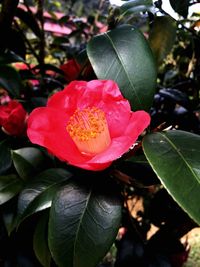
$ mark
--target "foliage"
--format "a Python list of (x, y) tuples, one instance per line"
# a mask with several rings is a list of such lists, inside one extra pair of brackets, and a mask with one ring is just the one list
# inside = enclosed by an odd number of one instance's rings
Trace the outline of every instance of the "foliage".
[[(0, 72), (0, 201), (0, 260), (4, 266), (42, 266), (79, 267), (112, 266), (119, 267), (181, 266), (187, 258), (188, 250), (180, 241), (181, 236), (200, 224), (199, 192), (200, 170), (199, 154), (200, 148), (200, 117), (199, 88), (200, 84), (199, 21), (199, 14), (188, 15), (189, 6), (194, 5), (195, 1), (170, 1), (172, 7), (179, 16), (176, 21), (162, 9), (162, 1), (133, 0), (125, 1), (121, 7), (107, 5), (105, 0), (97, 2), (87, 1), (89, 8), (83, 5), (79, 8), (81, 1), (34, 1), (2, 0), (0, 4)], [(64, 161), (63, 157), (57, 158), (48, 146), (33, 144), (23, 129), (29, 127), (31, 114), (37, 108), (45, 110), (60, 92), (64, 92), (73, 80), (85, 81), (102, 80), (116, 81), (125, 102), (124, 111), (129, 101), (132, 111), (128, 110), (129, 117), (142, 111), (151, 115), (151, 124), (141, 133), (136, 123), (137, 138), (123, 155), (116, 159), (111, 156), (113, 152), (106, 153), (109, 164), (97, 171), (97, 167), (101, 162), (94, 163), (92, 171), (86, 170), (82, 160), (74, 165)], [(113, 106), (108, 102), (107, 114), (114, 114), (112, 119), (118, 122), (118, 130), (126, 132), (125, 124), (117, 120), (117, 110), (112, 111)], [(44, 117), (40, 116), (35, 122), (42, 135), (41, 123), (46, 124), (48, 136), (53, 136), (54, 128), (49, 128), (48, 120), (44, 121)], [(59, 127), (59, 110), (59, 106), (53, 113), (54, 127)], [(51, 143), (50, 148), (61, 143), (59, 133)], [(97, 94), (81, 96), (90, 102), (97, 98)], [(64, 146), (68, 154), (74, 153), (74, 144)], [(108, 86), (98, 104), (106, 107), (102, 100), (108, 93)], [(157, 227), (157, 232), (148, 237), (152, 226)], [(122, 100), (119, 95), (115, 95), (117, 104)], [(65, 99), (64, 106), (73, 105)], [(12, 108), (12, 102), (17, 103), (17, 108)], [(46, 140), (41, 139), (39, 143), (45, 144)], [(82, 103), (77, 96), (75, 101)], [(65, 113), (68, 119), (72, 114)], [(115, 143), (117, 151), (119, 143)]]

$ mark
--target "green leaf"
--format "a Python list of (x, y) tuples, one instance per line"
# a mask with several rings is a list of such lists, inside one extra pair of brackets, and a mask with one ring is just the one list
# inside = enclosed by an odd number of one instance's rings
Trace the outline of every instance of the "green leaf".
[(51, 255), (48, 246), (48, 242), (47, 233), (48, 226), (49, 212), (45, 212), (41, 217), (36, 226), (33, 238), (33, 248), (36, 256), (39, 261), (42, 265), (46, 267), (50, 267), (51, 259)]
[(185, 18), (187, 18), (189, 5), (190, 1), (191, 0), (169, 0), (170, 3), (175, 12), (177, 12), (177, 13)]
[(18, 55), (13, 52), (14, 51), (6, 50), (4, 53), (0, 54), (0, 64), (3, 65), (12, 63), (17, 62), (23, 62), (25, 63), (24, 59)]
[(120, 89), (125, 98), (126, 98), (130, 101), (132, 109), (135, 110), (142, 109), (147, 110), (152, 106), (153, 98), (155, 92), (156, 72), (153, 56), (147, 41), (141, 32), (137, 29), (129, 25), (123, 25), (118, 28), (96, 36), (90, 40), (87, 47), (87, 51), (89, 59), (98, 78), (101, 79), (111, 79), (117, 82)]
[(127, 1), (127, 3), (123, 4), (120, 8), (122, 15), (125, 15), (127, 13), (134, 13), (143, 12), (149, 10), (152, 6), (152, 1), (150, 0), (130, 0), (132, 1)]
[(176, 25), (175, 21), (171, 18), (167, 16), (158, 16), (160, 17), (156, 17), (152, 25), (149, 36), (149, 42), (153, 52), (157, 61), (158, 65), (160, 65), (167, 55), (168, 55), (172, 48), (174, 44), (176, 36)]
[(0, 79), (0, 87), (1, 87), (7, 90), (11, 95), (11, 96), (15, 97), (19, 97), (20, 95), (20, 91), (22, 87), (22, 84), (20, 76), (18, 72), (13, 68), (9, 66), (5, 65), (0, 65), (0, 74), (1, 72)]
[(37, 170), (38, 170), (43, 166), (44, 162), (44, 156), (42, 152), (38, 149), (33, 147), (26, 147), (24, 148), (23, 148), (15, 150), (12, 151), (12, 156), (14, 165), (20, 177), (24, 180), (31, 179), (29, 178), (33, 177)]
[(143, 146), (146, 156), (152, 167), (160, 179), (162, 183), (177, 202), (196, 222), (200, 224), (200, 206), (199, 204), (200, 188), (200, 136), (187, 132), (175, 130), (174, 131), (155, 133), (144, 136)]
[(17, 195), (14, 197), (9, 201), (5, 203), (4, 204), (1, 208), (2, 218), (5, 226), (7, 230), (8, 235), (10, 236), (10, 235), (15, 228), (16, 227), (16, 223), (17, 205), (17, 197), (18, 197)]
[(15, 175), (13, 174), (9, 174), (11, 175), (1, 176), (0, 177), (0, 205), (6, 202), (12, 198), (19, 193), (23, 186), (23, 184), (21, 180)]
[(57, 194), (54, 200), (50, 211), (49, 230), (49, 246), (52, 256), (59, 267), (94, 267), (103, 257), (109, 249), (114, 241), (117, 234), (121, 219), (121, 210), (122, 206), (119, 197), (119, 192), (117, 193), (112, 185), (106, 184), (103, 186), (94, 183), (94, 185), (83, 185), (74, 182), (63, 187)]
[(32, 214), (50, 207), (51, 205), (52, 199), (59, 188), (63, 182), (65, 182), (71, 177), (71, 173), (63, 169), (56, 168), (54, 169), (49, 169), (41, 173), (36, 177), (28, 182), (23, 191), (20, 193), (18, 203), (18, 222), (21, 223), (24, 219)]
[(10, 168), (12, 163), (11, 153), (8, 140), (4, 140), (0, 142), (0, 174), (2, 174)]

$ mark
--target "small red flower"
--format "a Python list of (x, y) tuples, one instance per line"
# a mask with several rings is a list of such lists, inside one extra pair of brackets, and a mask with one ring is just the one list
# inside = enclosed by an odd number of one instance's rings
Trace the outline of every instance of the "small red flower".
[(69, 82), (74, 80), (77, 79), (78, 76), (80, 72), (81, 68), (81, 66), (75, 61), (77, 60), (72, 59), (68, 61), (64, 64), (60, 66), (60, 68), (64, 73), (65, 79)]
[(73, 81), (62, 91), (55, 93), (49, 100), (46, 107), (36, 108), (30, 115), (28, 121), (28, 137), (34, 143), (46, 147), (49, 151), (60, 159), (81, 168), (91, 170), (102, 170), (108, 167), (113, 161), (121, 156), (134, 144), (138, 137), (149, 124), (150, 120), (149, 114), (144, 111), (140, 111), (132, 112), (128, 101), (124, 99), (116, 83), (110, 80), (94, 80), (89, 82), (81, 81)]
[(5, 105), (1, 105), (0, 108), (0, 126), (2, 126), (3, 131), (10, 135), (19, 136), (24, 134), (25, 133), (26, 123), (27, 113), (23, 107), (19, 102), (15, 100), (11, 100)]

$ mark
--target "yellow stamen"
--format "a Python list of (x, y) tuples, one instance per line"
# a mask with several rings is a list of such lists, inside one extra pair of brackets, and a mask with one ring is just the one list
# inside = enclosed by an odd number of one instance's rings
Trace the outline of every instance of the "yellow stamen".
[(74, 113), (70, 118), (67, 125), (66, 129), (80, 151), (81, 153), (89, 155), (94, 155), (104, 151), (110, 144), (111, 141), (105, 114), (103, 111), (95, 107), (87, 108), (81, 110), (77, 109)]

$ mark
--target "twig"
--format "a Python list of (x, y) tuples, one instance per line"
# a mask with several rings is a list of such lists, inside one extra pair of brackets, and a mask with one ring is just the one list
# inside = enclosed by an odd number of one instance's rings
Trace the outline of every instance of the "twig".
[(4, 51), (6, 47), (10, 32), (13, 20), (19, 1), (20, 0), (5, 0), (2, 2), (2, 6), (0, 16), (0, 34), (1, 38), (0, 45), (0, 51)]

